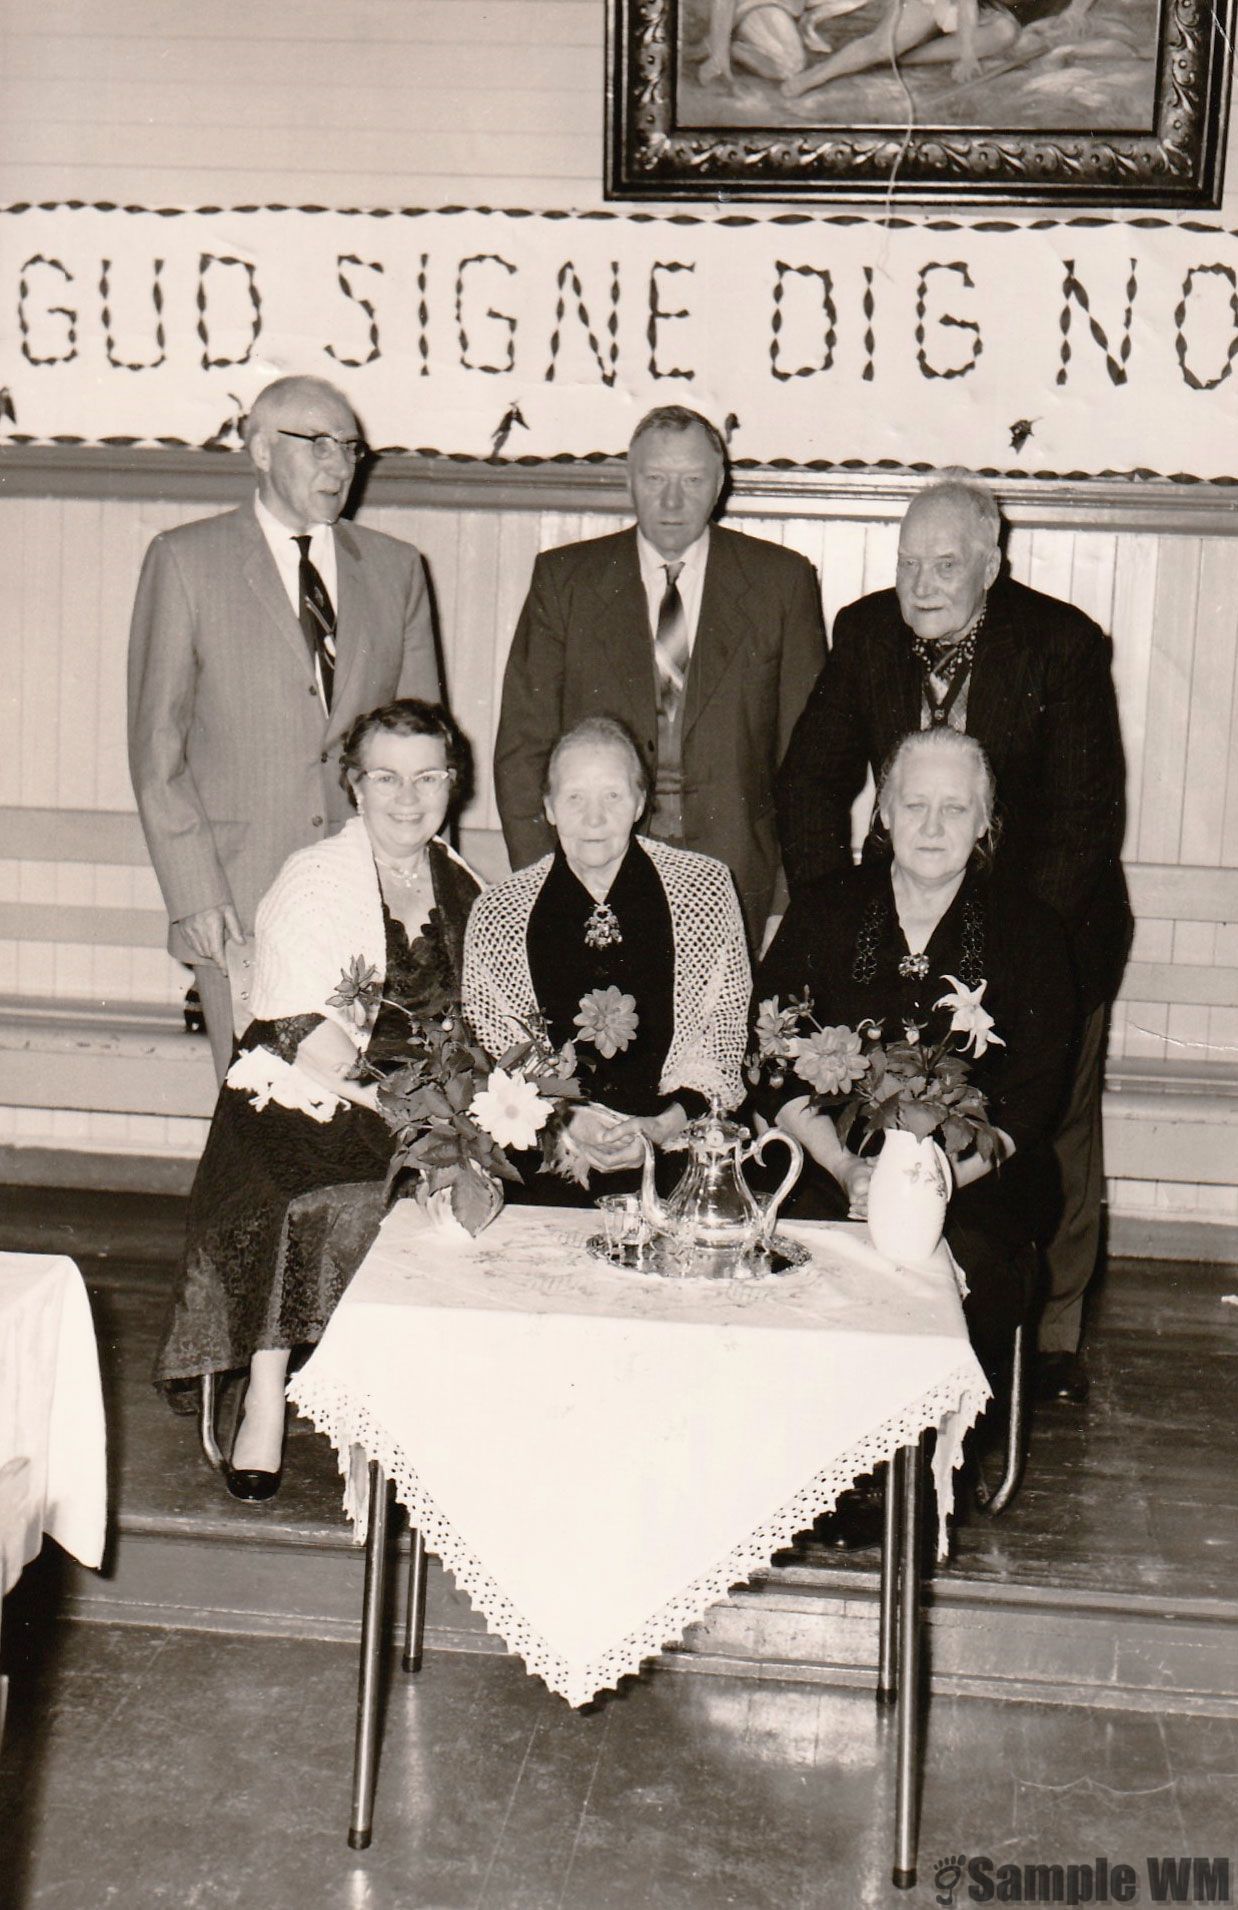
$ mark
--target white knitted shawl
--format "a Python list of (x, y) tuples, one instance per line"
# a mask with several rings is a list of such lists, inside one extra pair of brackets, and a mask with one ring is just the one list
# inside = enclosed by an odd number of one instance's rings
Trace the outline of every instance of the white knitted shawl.
[[(665, 1095), (684, 1089), (717, 1095), (728, 1109), (742, 1098), (741, 1063), (746, 1038), (751, 978), (742, 919), (730, 871), (718, 860), (641, 837), (638, 844), (652, 860), (670, 907), (675, 953), (673, 988), (674, 1030), (659, 1085)], [(496, 1057), (519, 1039), (519, 1023), (536, 1007), (527, 950), (527, 930), (533, 906), (554, 860), (548, 855), (481, 894), (471, 910), (465, 941), (463, 987), (465, 1011), (487, 1052)]]
[[(250, 1007), (256, 1020), (274, 1020), (316, 1013), (340, 1026), (362, 1053), (368, 1046), (372, 1024), (359, 1029), (348, 1011), (328, 1003), (355, 955), (374, 967), (381, 984), (387, 972), (381, 893), (368, 833), (361, 817), (353, 817), (334, 835), (291, 854), (259, 904), (256, 917), (254, 965)], [(263, 1047), (242, 1052), (226, 1075), (229, 1086), (249, 1089), (259, 1110), (271, 1099), (324, 1122), (348, 1102), (331, 1094), (303, 1070)], [(450, 846), (434, 838), (441, 851), (466, 867)]]

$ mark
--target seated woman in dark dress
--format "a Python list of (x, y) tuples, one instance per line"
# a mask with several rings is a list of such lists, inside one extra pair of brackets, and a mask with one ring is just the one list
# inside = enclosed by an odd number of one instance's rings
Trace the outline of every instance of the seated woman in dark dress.
[[(464, 960), (464, 1008), (482, 1044), (496, 1058), (513, 1044), (531, 1013), (541, 1013), (553, 1043), (581, 1040), (582, 1081), (591, 1100), (570, 1123), (566, 1144), (584, 1170), (609, 1173), (639, 1166), (642, 1134), (663, 1146), (715, 1097), (727, 1108), (739, 1102), (750, 976), (743, 926), (731, 874), (715, 859), (634, 835), (648, 796), (643, 761), (623, 726), (607, 718), (588, 718), (559, 741), (549, 759), (544, 809), (559, 838), (556, 850), (480, 896), (469, 923)], [(565, 1198), (561, 1185), (543, 1176), (534, 1197)]]
[[(279, 1486), (284, 1430), (284, 1382), (291, 1348), (318, 1339), (369, 1237), (355, 1238), (352, 1252), (328, 1249), (330, 1202), (289, 1204), (320, 1189), (382, 1180), (392, 1149), (392, 1133), (377, 1110), (375, 1081), (352, 1078), (360, 1056), (381, 1070), (384, 1054), (395, 1060), (408, 1024), (401, 1007), (423, 1015), (441, 1012), (459, 991), (465, 922), (480, 885), (465, 864), (438, 838), (467, 755), (463, 738), (442, 708), (405, 698), (358, 718), (342, 746), (342, 777), (359, 813), (338, 834), (292, 854), (260, 904), (256, 921), (250, 1022), (222, 1087), (190, 1198), (186, 1255), (155, 1372), (162, 1382), (249, 1366), (249, 1381), (225, 1482), (235, 1498), (269, 1498)], [(385, 1001), (373, 1019), (330, 1000), (356, 956), (374, 967)]]
[[(877, 807), (891, 856), (821, 881), (793, 902), (756, 978), (755, 1000), (777, 996), (784, 1005), (808, 992), (818, 1023), (855, 1027), (870, 1017), (895, 1036), (905, 1022), (925, 1026), (934, 1042), (947, 1034), (952, 1011), (933, 1006), (957, 981), (972, 992), (985, 982), (983, 1003), (1000, 1041), (974, 1062), (971, 1079), (988, 1096), (990, 1120), (1002, 1136), (1004, 1159), (993, 1169), (973, 1150), (957, 1158), (944, 1232), (971, 1289), (963, 1305), (973, 1345), (987, 1370), (997, 1372), (1030, 1301), (1035, 1262), (1029, 1246), (1053, 1231), (1058, 1194), (1051, 1140), (1066, 1084), (1074, 1018), (1074, 990), (1063, 930), (1055, 914), (1023, 889), (1015, 890), (985, 872), (995, 789), (986, 756), (974, 738), (945, 727), (913, 732), (898, 745), (881, 773)], [(813, 1107), (791, 1077), (763, 1109), (804, 1144), (806, 1159), (802, 1181), (786, 1212), (822, 1218), (865, 1215), (872, 1160), (843, 1146), (829, 1114)]]

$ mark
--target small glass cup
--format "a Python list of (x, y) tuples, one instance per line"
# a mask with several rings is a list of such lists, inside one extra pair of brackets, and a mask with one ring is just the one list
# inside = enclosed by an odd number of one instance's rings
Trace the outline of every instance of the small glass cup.
[(642, 1213), (640, 1198), (636, 1193), (618, 1193), (597, 1197), (595, 1206), (601, 1217), (608, 1255), (615, 1263), (627, 1266), (643, 1266), (653, 1234)]

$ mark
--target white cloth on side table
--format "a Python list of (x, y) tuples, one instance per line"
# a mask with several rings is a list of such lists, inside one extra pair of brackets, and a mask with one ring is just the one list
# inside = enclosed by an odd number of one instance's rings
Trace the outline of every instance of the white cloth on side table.
[(12, 1459), (28, 1459), (24, 1530), (3, 1560), (3, 1589), (8, 1590), (25, 1565), (38, 1555), (46, 1532), (85, 1566), (98, 1567), (102, 1561), (107, 1517), (106, 1434), (96, 1343), (88, 1298), (77, 1266), (66, 1256), (0, 1253), (0, 1467)]
[(311, 1359), (289, 1385), (289, 1396), (335, 1443), (346, 1482), (345, 1507), (364, 1537), (364, 1467), (352, 1463), (352, 1448), (382, 1464), (427, 1542), (499, 1634), (551, 1687), (578, 1705), (640, 1666), (831, 1506), (852, 1481), (933, 1426), (938, 1430), (935, 1470), (942, 1538), (963, 1436), (989, 1395), (967, 1337), (948, 1254), (918, 1272), (890, 1265), (851, 1229), (802, 1223), (784, 1230), (812, 1250), (809, 1265), (761, 1282), (676, 1281), (609, 1268), (582, 1251), (599, 1218), (588, 1211), (508, 1208), (478, 1240), (444, 1244), (409, 1200), (394, 1207)]

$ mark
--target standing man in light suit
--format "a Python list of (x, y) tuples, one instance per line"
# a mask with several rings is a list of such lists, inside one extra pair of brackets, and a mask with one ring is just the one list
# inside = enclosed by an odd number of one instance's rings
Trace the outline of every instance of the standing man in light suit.
[(823, 618), (815, 574), (806, 557), (778, 545), (710, 524), (726, 475), (725, 446), (712, 423), (695, 411), (671, 405), (651, 411), (637, 426), (628, 452), (628, 477), (636, 527), (540, 554), (507, 662), (495, 756), (495, 786), (502, 826), (514, 870), (555, 847), (542, 802), (545, 767), (557, 737), (589, 715), (605, 715), (623, 721), (641, 751), (653, 796), (644, 831), (658, 839), (717, 857), (732, 869), (753, 946), (760, 948), (780, 873), (773, 786), (778, 763), (824, 658)]
[(438, 700), (439, 680), (424, 567), (418, 551), (387, 535), (339, 522), (363, 451), (354, 414), (340, 391), (315, 377), (284, 377), (260, 392), (246, 421), (245, 440), (257, 477), (256, 497), (235, 511), (178, 527), (155, 537), (144, 560), (131, 623), (128, 688), (130, 768), (146, 839), (170, 918), (169, 950), (194, 967), (218, 1075), (228, 1066), (233, 1034), (233, 988), (244, 1021), (245, 965), (257, 902), (291, 852), (332, 832), (351, 813), (339, 781), (339, 743), (356, 716), (399, 695)]

